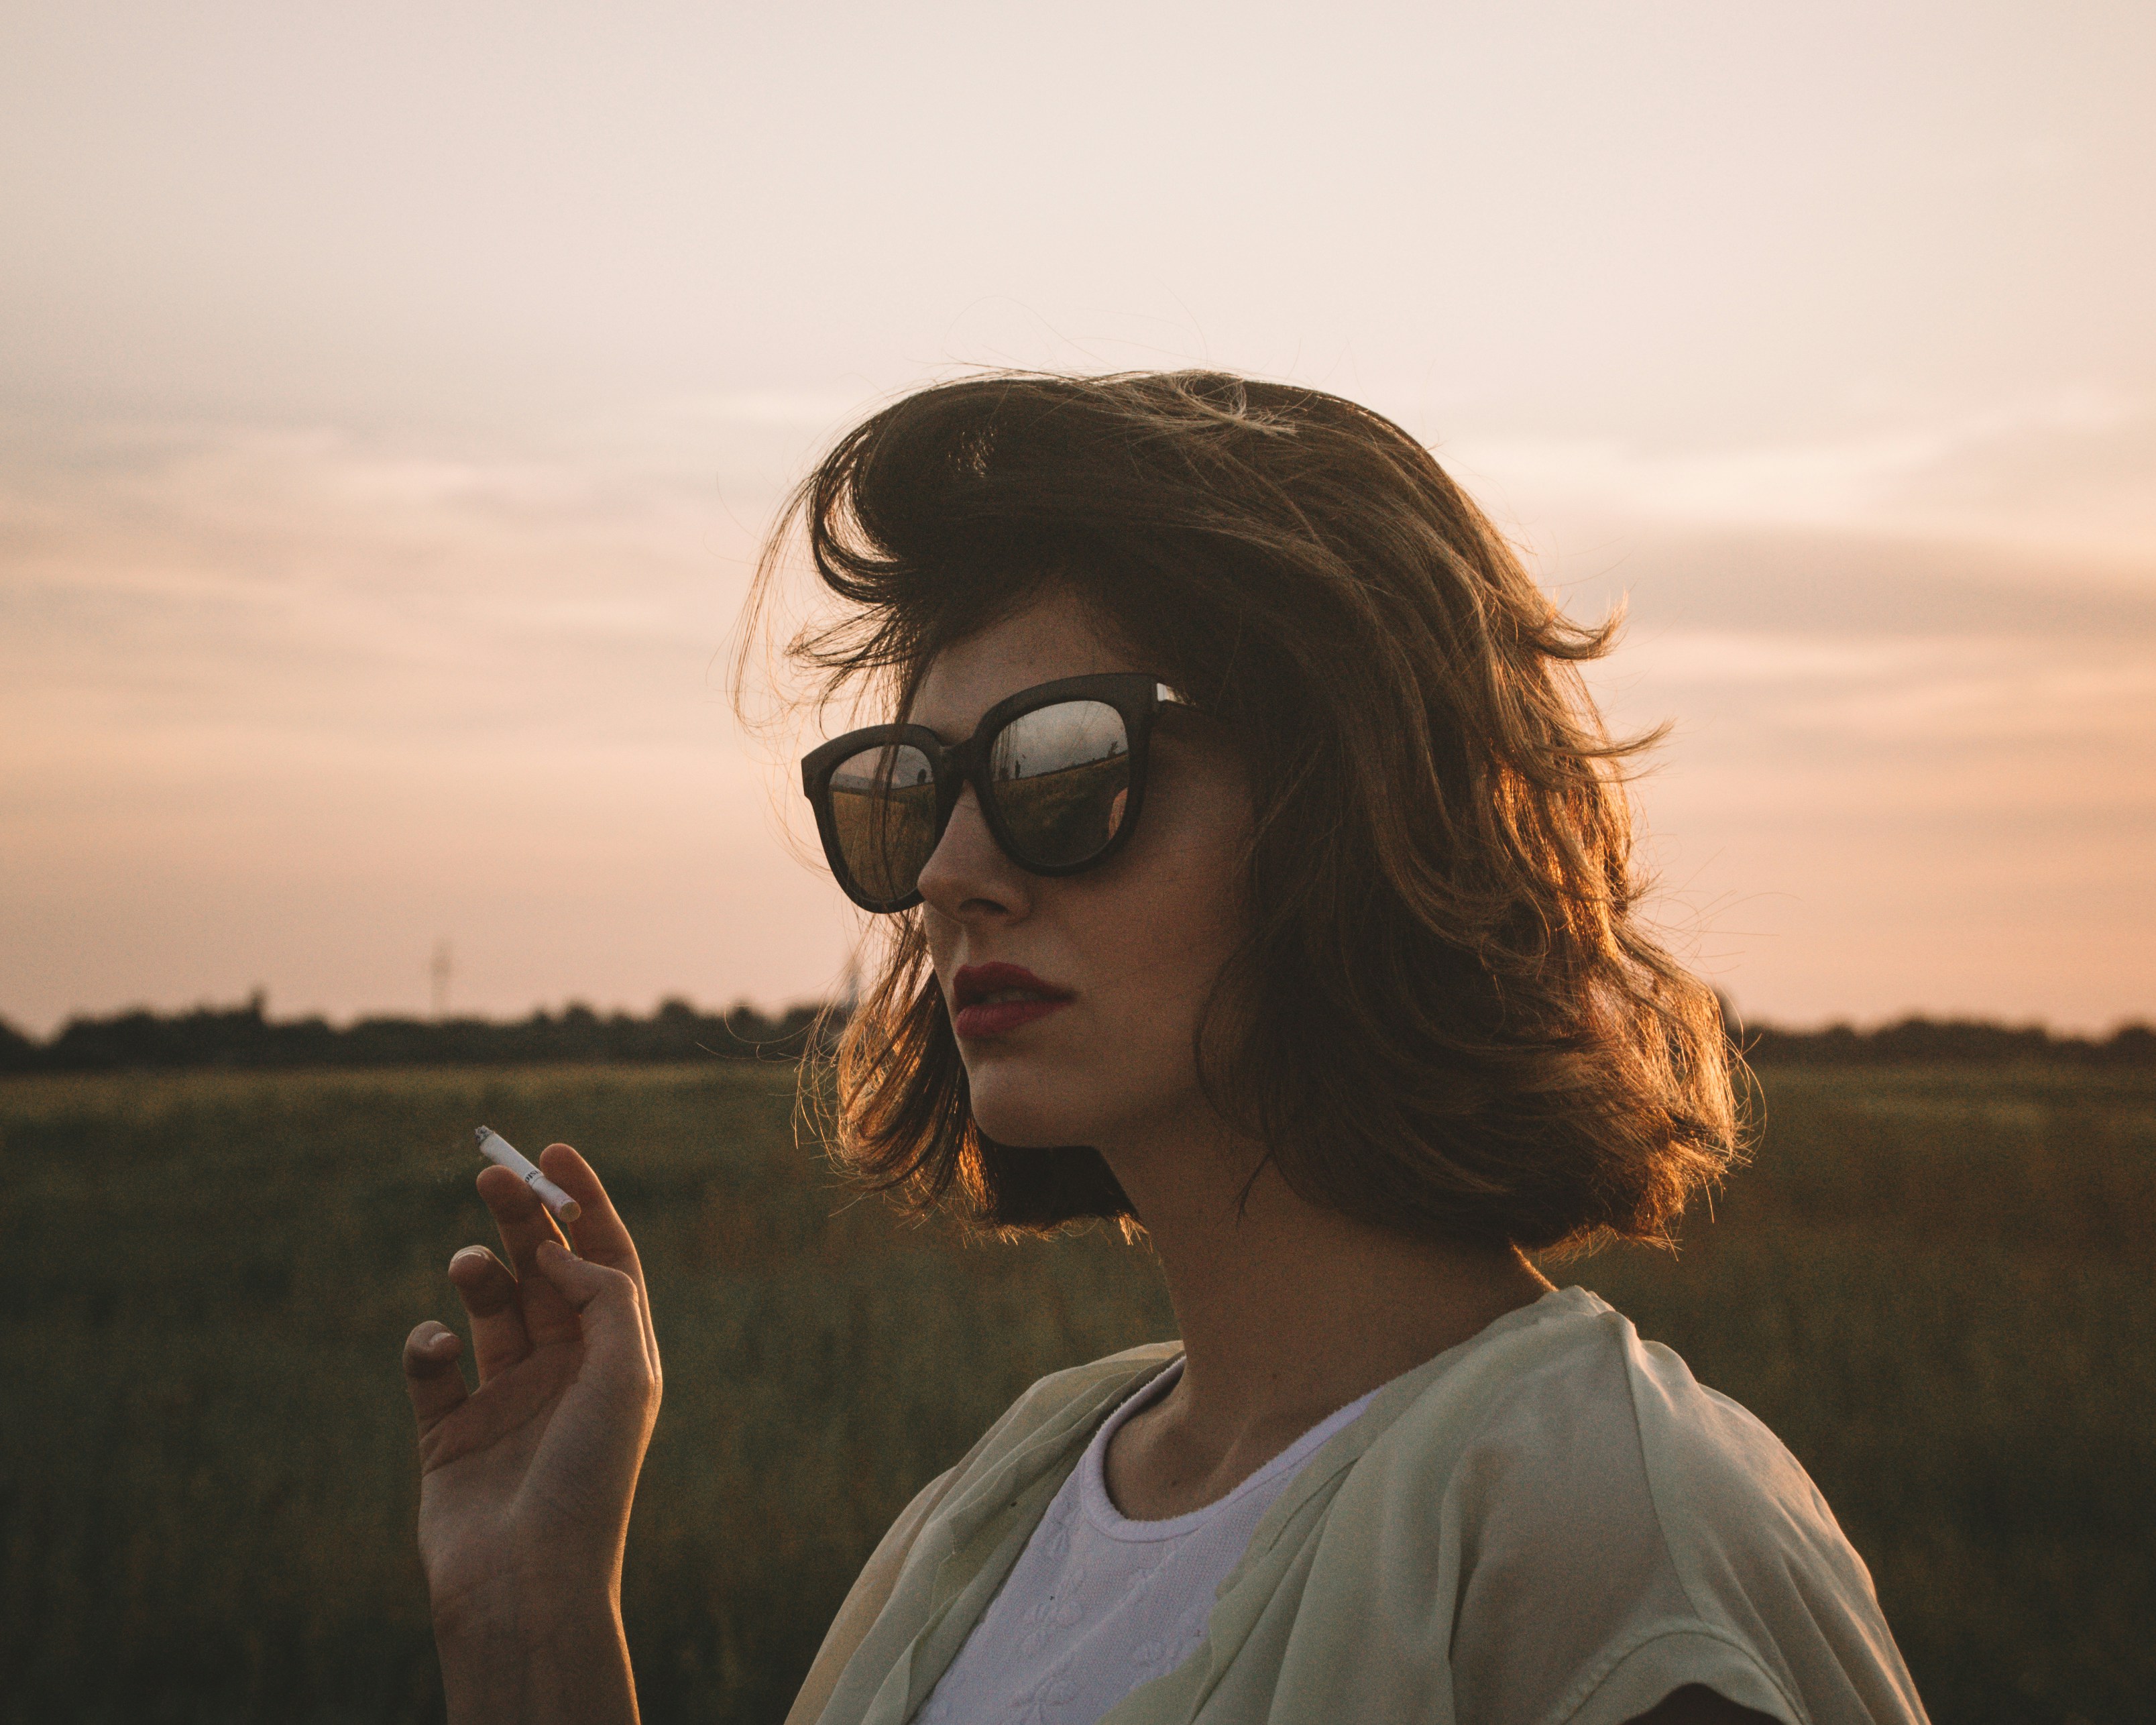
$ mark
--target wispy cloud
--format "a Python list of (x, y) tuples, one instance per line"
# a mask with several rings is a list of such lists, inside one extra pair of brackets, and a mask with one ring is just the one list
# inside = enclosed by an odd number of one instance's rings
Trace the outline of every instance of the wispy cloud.
[(1778, 526), (2023, 544), (2156, 563), (2156, 409), (2140, 398), (2108, 390), (2078, 389), (1948, 417), (1902, 417), (1872, 429), (1808, 439), (1656, 448), (1607, 439), (1464, 438), (1445, 454), (1467, 480), (1486, 482), (1521, 521), (1587, 516), (1697, 527)]

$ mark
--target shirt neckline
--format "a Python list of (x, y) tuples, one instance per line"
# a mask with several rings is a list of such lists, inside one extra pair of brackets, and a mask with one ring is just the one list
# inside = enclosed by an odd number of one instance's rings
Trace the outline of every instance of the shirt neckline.
[(1358, 1417), (1385, 1386), (1380, 1385), (1326, 1417), (1217, 1500), (1175, 1517), (1143, 1521), (1126, 1517), (1114, 1506), (1105, 1483), (1105, 1457), (1108, 1445), (1123, 1423), (1165, 1395), (1183, 1374), (1183, 1360), (1180, 1356), (1125, 1399), (1097, 1429), (1080, 1461), (1077, 1471), (1081, 1510), (1096, 1530), (1111, 1538), (1127, 1543), (1158, 1542), (1183, 1538), (1232, 1510), (1235, 1506), (1293, 1473), (1332, 1437)]

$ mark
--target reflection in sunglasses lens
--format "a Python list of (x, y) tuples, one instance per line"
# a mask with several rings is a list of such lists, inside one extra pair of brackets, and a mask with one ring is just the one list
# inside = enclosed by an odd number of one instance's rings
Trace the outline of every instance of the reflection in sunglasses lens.
[(869, 897), (890, 901), (911, 896), (936, 844), (937, 794), (928, 757), (919, 748), (908, 745), (886, 745), (865, 750), (840, 763), (830, 779), (830, 805), (840, 849), (855, 883)]
[(1111, 706), (1096, 701), (1067, 701), (1035, 710), (1007, 725), (995, 739), (988, 765), (998, 810), (1022, 861), (1049, 866), (1067, 866), (1084, 861), (1104, 850), (1122, 824), (1130, 782), (1128, 737), (1122, 715)]

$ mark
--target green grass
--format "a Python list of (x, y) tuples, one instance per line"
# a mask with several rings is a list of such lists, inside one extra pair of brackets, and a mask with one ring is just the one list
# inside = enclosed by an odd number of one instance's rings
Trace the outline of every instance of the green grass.
[[(966, 1248), (847, 1198), (791, 1129), (792, 1072), (730, 1063), (705, 1068), (15, 1079), (0, 1096), (0, 1717), (44, 1721), (392, 1721), (440, 1717), (411, 1529), (415, 1491), (397, 1348), (417, 1318), (452, 1312), (441, 1266), (487, 1227), (471, 1191), (470, 1126), (484, 1120), (529, 1147), (560, 1136), (578, 1143), (603, 1170), (646, 1253), (669, 1384), (632, 1534), (624, 1601), (648, 1717), (656, 1722), (777, 1719), (858, 1561), (901, 1502), (1040, 1372), (1170, 1332), (1150, 1260), (1102, 1235), (1030, 1246)], [(2156, 1317), (2142, 1287), (2156, 1230), (2156, 1080), (2134, 1074), (1790, 1071), (1768, 1074), (1764, 1142), (1675, 1262), (1628, 1252), (1566, 1266), (1774, 1425), (1821, 1484), (1866, 1562), (1935, 1717), (1943, 1721), (2128, 1721), (2155, 1692)]]

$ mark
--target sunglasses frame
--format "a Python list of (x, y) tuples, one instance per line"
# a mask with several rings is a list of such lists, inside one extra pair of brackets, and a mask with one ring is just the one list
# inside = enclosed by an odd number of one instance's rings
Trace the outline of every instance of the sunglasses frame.
[[(1105, 673), (1054, 680), (1014, 693), (988, 710), (971, 738), (947, 746), (927, 726), (891, 723), (850, 732), (821, 745), (801, 761), (803, 791), (812, 803), (827, 860), (839, 886), (857, 906), (880, 915), (900, 912), (922, 901), (918, 889), (896, 901), (878, 900), (860, 890), (844, 860), (829, 785), (839, 765), (871, 747), (904, 745), (917, 747), (927, 757), (937, 798), (934, 844), (939, 845), (964, 786), (972, 783), (989, 833), (1006, 858), (1026, 873), (1050, 877), (1074, 875), (1106, 863), (1127, 844), (1142, 809), (1152, 724), (1163, 705), (1188, 705), (1168, 685), (1149, 673)], [(998, 807), (988, 770), (994, 741), (1007, 726), (1041, 708), (1081, 699), (1115, 708), (1124, 721), (1129, 780), (1122, 820), (1105, 845), (1092, 855), (1075, 864), (1036, 864), (1020, 856)]]

